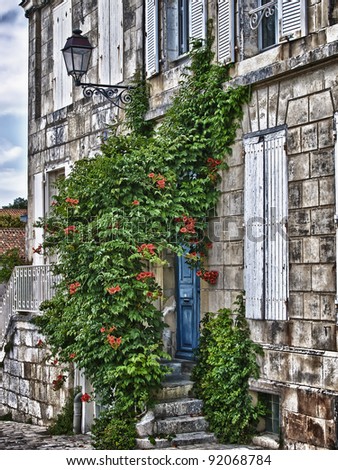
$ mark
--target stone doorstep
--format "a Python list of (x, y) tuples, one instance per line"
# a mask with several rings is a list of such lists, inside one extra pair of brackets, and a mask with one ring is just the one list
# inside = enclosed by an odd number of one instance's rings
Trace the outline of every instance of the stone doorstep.
[(167, 375), (190, 375), (192, 371), (192, 370), (196, 364), (194, 361), (192, 361), (184, 359), (176, 359), (172, 360), (164, 360), (163, 359), (162, 364), (168, 367), (173, 371)]
[(160, 420), (156, 420), (154, 426), (155, 435), (175, 435), (185, 433), (198, 432), (203, 431), (207, 431), (208, 427), (208, 424), (206, 420), (203, 416), (197, 416), (193, 417), (187, 416), (180, 416), (176, 417), (172, 417)]
[(208, 444), (217, 442), (213, 433), (209, 433), (202, 431), (203, 432), (180, 433), (176, 435), (171, 439), (159, 438), (155, 438), (153, 444), (148, 437), (140, 438), (137, 439), (137, 448), (146, 450), (149, 449), (160, 449), (173, 447), (190, 446)]
[(185, 378), (179, 379), (173, 378), (170, 380), (166, 380), (162, 385), (162, 389), (156, 393), (156, 399), (160, 401), (164, 401), (173, 399), (178, 398), (183, 398), (187, 397), (192, 396), (193, 382), (189, 380)]
[(197, 399), (193, 398), (180, 398), (176, 400), (159, 403), (154, 406), (154, 414), (156, 418), (167, 418), (177, 416), (185, 415), (196, 416), (200, 416), (202, 413), (203, 404), (202, 400)]

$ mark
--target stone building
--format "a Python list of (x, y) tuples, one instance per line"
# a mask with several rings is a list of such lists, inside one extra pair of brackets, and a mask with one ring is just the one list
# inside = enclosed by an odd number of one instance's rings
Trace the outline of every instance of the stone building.
[[(188, 61), (189, 37), (205, 37), (207, 19), (213, 20), (215, 36), (215, 61), (233, 64), (231, 86), (250, 85), (252, 92), (224, 175), (217, 217), (210, 217), (210, 234), (214, 243), (208, 261), (210, 269), (219, 270), (220, 276), (215, 286), (195, 282), (182, 261), (172, 261), (179, 266), (157, 274), (171, 303), (163, 306), (169, 328), (165, 342), (174, 357), (190, 358), (198, 340), (198, 325), (203, 313), (231, 306), (238, 293), (244, 289), (246, 293), (246, 314), (254, 340), (264, 348), (260, 379), (251, 382), (252, 395), (263, 397), (271, 410), (260, 428), (280, 438), (284, 449), (336, 448), (338, 439), (337, 417), (338, 409), (336, 232), (338, 200), (335, 169), (338, 156), (336, 137), (336, 122), (338, 118), (338, 6), (334, 0), (25, 0), (20, 3), (29, 21), (29, 222), (47, 214), (54, 192), (54, 182), (71, 171), (72, 162), (97, 152), (110, 124), (122, 112), (101, 97), (85, 98), (67, 75), (60, 50), (74, 29), (80, 29), (94, 46), (90, 68), (86, 80), (92, 83), (128, 85), (137, 69), (144, 69), (151, 88), (150, 109), (146, 119), (160, 120), (168, 108), (173, 93), (178, 85), (182, 69)], [(189, 323), (182, 326), (183, 299), (179, 296), (184, 283), (190, 283)], [(42, 231), (29, 224), (28, 241), (30, 253), (42, 240)], [(38, 253), (34, 253), (32, 264), (38, 268), (48, 262)]]

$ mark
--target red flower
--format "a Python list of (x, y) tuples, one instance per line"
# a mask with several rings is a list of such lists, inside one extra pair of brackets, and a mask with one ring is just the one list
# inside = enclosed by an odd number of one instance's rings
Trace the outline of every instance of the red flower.
[(44, 346), (44, 342), (40, 339), (39, 339), (36, 345), (36, 347), (41, 348)]
[(122, 337), (120, 337), (118, 338), (112, 335), (108, 335), (107, 338), (109, 345), (115, 350), (117, 350), (119, 346), (120, 346), (122, 341)]
[(157, 181), (157, 183), (158, 187), (162, 189), (165, 187), (166, 183), (166, 179), (164, 178)]
[(79, 202), (79, 200), (77, 199), (75, 199), (67, 197), (65, 200), (65, 202), (66, 202), (73, 206), (78, 204)]
[(196, 275), (200, 277), (204, 280), (210, 284), (216, 284), (217, 280), (217, 279), (219, 275), (218, 271), (198, 271), (197, 270)]
[(137, 281), (138, 280), (141, 280), (142, 281), (146, 279), (147, 278), (154, 278), (155, 276), (153, 272), (142, 272), (140, 273), (136, 276)]
[(140, 204), (141, 203), (137, 200), (134, 200), (132, 203), (132, 205), (136, 205), (135, 206)]
[(77, 290), (81, 285), (79, 282), (76, 282), (69, 285), (69, 291), (70, 295), (71, 295), (75, 294)]
[(151, 244), (143, 244), (137, 248), (138, 252), (143, 254), (144, 256), (144, 252), (148, 252), (153, 255), (155, 254), (155, 252), (154, 250), (156, 249), (155, 245)]
[(32, 248), (33, 252), (34, 253), (41, 254), (42, 249), (42, 245), (41, 244), (36, 248)]
[(103, 333), (106, 331), (105, 327), (101, 327), (100, 332)]
[(121, 287), (118, 285), (114, 287), (107, 288), (108, 293), (112, 295), (120, 291), (121, 291)]
[(74, 359), (76, 356), (76, 354), (74, 353), (70, 353), (69, 356), (70, 359)]
[(64, 229), (64, 233), (67, 235), (72, 232), (76, 232), (76, 228), (73, 224), (72, 226), (69, 226)]
[(148, 174), (149, 179), (150, 178), (154, 178), (155, 176), (155, 174), (151, 172), (151, 173)]
[(66, 376), (59, 374), (52, 382), (52, 389), (55, 391), (61, 389), (63, 384), (66, 380)]
[(91, 400), (91, 396), (89, 394), (85, 393), (83, 395), (82, 393), (81, 400), (82, 402), (86, 402), (85, 403), (90, 401)]

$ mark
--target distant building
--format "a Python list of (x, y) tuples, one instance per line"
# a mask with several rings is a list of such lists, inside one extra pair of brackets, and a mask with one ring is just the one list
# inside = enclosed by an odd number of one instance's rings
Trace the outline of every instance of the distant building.
[[(8, 251), (8, 250), (16, 248), (19, 250), (20, 257), (24, 260), (27, 258), (26, 245), (26, 231), (25, 224), (27, 220), (27, 209), (0, 209), (0, 257)], [(7, 226), (7, 224), (1, 222), (5, 222), (10, 218), (16, 219), (21, 222), (21, 227), (13, 227)]]

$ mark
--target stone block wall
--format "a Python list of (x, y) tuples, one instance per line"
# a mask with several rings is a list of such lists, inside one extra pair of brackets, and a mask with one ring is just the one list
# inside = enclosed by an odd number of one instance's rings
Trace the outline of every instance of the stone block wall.
[[(287, 321), (249, 320), (252, 338), (264, 347), (260, 380), (256, 381), (253, 389), (280, 395), (280, 421), (284, 448), (294, 449), (334, 448), (337, 440), (335, 405), (338, 395), (338, 366), (336, 314), (335, 307), (336, 283), (335, 168), (334, 159), (336, 142), (334, 128), (334, 116), (338, 109), (337, 102), (336, 65), (334, 60), (320, 64), (313, 63), (311, 67), (298, 72), (292, 69), (291, 62), (287, 59), (278, 66), (284, 73), (267, 80), (270, 65), (251, 75), (248, 69), (248, 80), (252, 80), (252, 97), (246, 108), (236, 144), (228, 161), (229, 169), (223, 176), (222, 197), (218, 210), (219, 216), (211, 220), (210, 227), (215, 239), (215, 260), (211, 254), (211, 269), (220, 269), (223, 275), (208, 303), (214, 310), (232, 305), (234, 298), (243, 287), (244, 262), (243, 223), (244, 206), (243, 202), (245, 157), (242, 142), (244, 136), (253, 132), (272, 130), (281, 125), (286, 126), (286, 151), (288, 162), (288, 190), (289, 300)], [(240, 82), (245, 84), (246, 80), (242, 75)], [(245, 62), (240, 66), (245, 70)]]
[[(48, 351), (44, 345), (39, 346), (39, 340), (43, 340), (35, 326), (22, 316), (12, 322), (11, 329), (7, 338), (6, 354), (2, 364), (2, 381), (0, 381), (0, 395), (2, 399), (0, 406), (0, 415), (10, 413), (14, 421), (28, 422), (39, 425), (48, 425), (55, 419), (62, 409), (66, 402), (73, 385), (73, 379), (71, 371), (64, 371), (62, 366), (54, 362), (55, 358), (51, 357)], [(52, 382), (60, 374), (66, 375), (67, 379), (63, 386), (57, 391), (53, 390)]]

